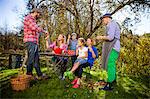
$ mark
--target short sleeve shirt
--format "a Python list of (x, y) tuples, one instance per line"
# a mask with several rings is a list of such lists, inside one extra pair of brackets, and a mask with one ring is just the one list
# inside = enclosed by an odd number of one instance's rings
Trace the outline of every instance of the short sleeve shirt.
[[(79, 57), (84, 57), (85, 56), (85, 52), (88, 52), (88, 48), (86, 47), (81, 48), (83, 49), (79, 48), (78, 51)], [(86, 57), (85, 59), (87, 59)]]

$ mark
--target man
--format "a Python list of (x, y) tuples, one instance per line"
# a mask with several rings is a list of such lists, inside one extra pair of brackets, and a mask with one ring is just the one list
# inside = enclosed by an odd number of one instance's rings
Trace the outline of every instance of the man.
[(36, 22), (36, 19), (40, 16), (41, 12), (39, 9), (35, 8), (31, 11), (31, 13), (26, 16), (24, 20), (24, 43), (25, 43), (28, 55), (27, 64), (27, 73), (25, 74), (30, 75), (32, 76), (33, 74), (32, 75), (33, 66), (34, 64), (34, 67), (38, 76), (38, 78), (43, 78), (43, 75), (39, 66), (39, 60), (38, 45), (39, 33), (42, 32), (46, 34), (47, 36), (48, 34), (48, 33), (39, 27)]
[(103, 15), (103, 17), (101, 18), (104, 25), (106, 25), (106, 36), (97, 36), (96, 39), (101, 40), (103, 40), (104, 41), (102, 49), (102, 68), (107, 71), (108, 76), (107, 80), (107, 84), (101, 89), (107, 90), (111, 90), (112, 88), (112, 84), (115, 80), (116, 82), (116, 62), (118, 58), (120, 50), (120, 28), (118, 24), (114, 21), (112, 19), (111, 14), (107, 13), (108, 14)]

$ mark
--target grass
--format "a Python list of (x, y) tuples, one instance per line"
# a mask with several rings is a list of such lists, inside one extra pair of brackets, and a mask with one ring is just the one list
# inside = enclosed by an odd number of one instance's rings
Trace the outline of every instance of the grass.
[[(70, 83), (71, 81), (67, 79), (63, 81), (64, 80), (59, 80), (57, 76), (52, 72), (47, 73), (49, 74), (51, 78), (49, 80), (39, 81), (32, 81), (31, 83), (31, 87), (24, 91), (18, 92), (13, 91), (10, 86), (7, 90), (3, 90), (1, 93), (1, 98), (34, 98), (38, 99), (40, 98), (45, 99), (49, 98), (50, 99), (99, 99), (103, 98), (110, 99), (127, 98), (131, 99), (140, 98), (150, 98), (149, 82), (149, 78), (143, 78), (145, 77), (137, 78), (126, 76), (124, 77), (118, 76), (117, 83), (113, 91), (103, 91), (98, 89), (102, 86), (94, 86), (94, 84), (99, 78), (99, 72), (95, 73), (90, 74), (85, 71), (83, 77), (82, 81), (82, 85), (80, 89), (73, 89), (71, 84)], [(12, 75), (13, 74), (12, 71), (14, 71), (14, 74), (16, 73), (16, 70), (9, 70), (6, 72), (7, 71), (3, 71), (3, 76), (4, 74), (8, 75)], [(44, 69), (43, 67), (43, 71), (46, 71), (45, 67)]]

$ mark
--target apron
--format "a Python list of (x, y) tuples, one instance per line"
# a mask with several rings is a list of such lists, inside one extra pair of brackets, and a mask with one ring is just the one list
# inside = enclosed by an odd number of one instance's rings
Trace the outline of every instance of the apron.
[(102, 68), (105, 70), (107, 70), (108, 63), (108, 59), (111, 51), (114, 46), (114, 45), (118, 39), (116, 38), (115, 38), (111, 41), (106, 41), (103, 43), (102, 50)]

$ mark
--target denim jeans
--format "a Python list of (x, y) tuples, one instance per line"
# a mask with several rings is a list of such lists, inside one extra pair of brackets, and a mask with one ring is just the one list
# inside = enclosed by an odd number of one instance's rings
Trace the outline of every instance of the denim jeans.
[(74, 63), (80, 62), (79, 63), (79, 65), (86, 63), (88, 61), (86, 59), (78, 58), (77, 58), (75, 62)]
[(35, 69), (38, 76), (42, 76), (42, 74), (41, 70), (39, 66), (39, 60), (38, 45), (35, 43), (31, 42), (27, 42), (25, 43), (28, 54), (27, 65), (27, 73), (25, 74), (32, 75), (33, 65)]

